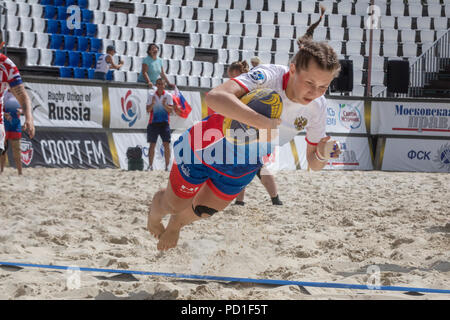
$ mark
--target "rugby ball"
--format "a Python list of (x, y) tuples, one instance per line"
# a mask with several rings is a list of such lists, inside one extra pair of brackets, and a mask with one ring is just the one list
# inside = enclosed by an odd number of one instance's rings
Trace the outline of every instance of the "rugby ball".
[[(249, 107), (258, 113), (270, 118), (279, 119), (281, 116), (283, 105), (281, 96), (274, 90), (266, 88), (253, 90), (239, 99)], [(258, 130), (245, 124), (230, 118), (225, 118), (223, 124), (223, 131), (227, 140), (237, 145), (248, 144), (256, 141), (258, 137)]]

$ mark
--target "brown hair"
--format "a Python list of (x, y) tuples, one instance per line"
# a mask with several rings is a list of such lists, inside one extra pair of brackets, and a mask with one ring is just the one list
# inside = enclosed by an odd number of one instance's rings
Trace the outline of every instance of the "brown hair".
[(231, 64), (228, 68), (228, 71), (238, 70), (241, 74), (249, 72), (249, 66), (247, 62), (247, 61), (243, 60), (245, 61), (236, 61), (232, 63)]
[(309, 27), (304, 35), (298, 38), (297, 43), (299, 47), (299, 50), (292, 60), (296, 67), (296, 70), (305, 69), (307, 68), (311, 60), (313, 60), (318, 64), (320, 68), (327, 71), (332, 71), (337, 76), (340, 70), (340, 64), (336, 53), (332, 47), (326, 42), (318, 42), (313, 40), (314, 29), (319, 25), (324, 15), (326, 8), (322, 5), (320, 5), (321, 14), (319, 20), (309, 26)]

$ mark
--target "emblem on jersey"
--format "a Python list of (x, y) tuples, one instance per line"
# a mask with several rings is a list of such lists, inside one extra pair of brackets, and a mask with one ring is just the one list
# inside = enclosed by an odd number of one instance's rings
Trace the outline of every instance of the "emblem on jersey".
[(254, 71), (250, 73), (250, 76), (255, 83), (259, 84), (263, 84), (265, 82), (265, 78), (264, 74), (260, 71)]
[(306, 126), (308, 122), (308, 120), (307, 119), (303, 117), (300, 117), (295, 119), (294, 124), (295, 128), (299, 131), (302, 131)]
[(34, 150), (31, 141), (25, 140), (26, 139), (21, 139), (21, 143), (20, 147), (21, 151), (21, 159), (22, 163), (28, 166), (31, 162), (33, 158)]

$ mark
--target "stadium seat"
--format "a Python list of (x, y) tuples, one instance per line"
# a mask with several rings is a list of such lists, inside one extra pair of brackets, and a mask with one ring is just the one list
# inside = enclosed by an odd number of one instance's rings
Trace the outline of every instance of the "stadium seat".
[(82, 52), (81, 55), (81, 67), (82, 67), (87, 69), (92, 67), (95, 65), (93, 65), (95, 54), (90, 52)]
[(258, 37), (259, 31), (259, 25), (257, 24), (250, 24), (246, 23), (244, 29), (244, 35), (248, 37)]
[(213, 76), (215, 78), (221, 78), (223, 77), (225, 68), (224, 69), (224, 64), (218, 63), (214, 63), (214, 67)]
[(95, 24), (90, 23), (86, 23), (86, 36), (89, 37), (95, 37), (97, 32), (97, 25)]
[(53, 0), (53, 5), (56, 6), (64, 6), (65, 4), (65, 0)]
[(48, 20), (47, 23), (47, 33), (54, 34), (58, 34), (60, 32), (59, 29), (59, 21), (57, 20)]
[(274, 12), (268, 11), (261, 11), (260, 14), (260, 23), (263, 24), (269, 24), (273, 25), (274, 24), (275, 16)]
[(110, 25), (109, 27), (109, 31), (108, 38), (111, 40), (118, 40), (120, 38), (121, 32), (121, 27), (117, 25)]
[(300, 2), (301, 6), (301, 12), (304, 13), (315, 13), (316, 11), (316, 5), (315, 1), (302, 1)]
[(78, 67), (80, 63), (80, 53), (77, 51), (68, 51), (68, 66), (73, 67)]
[(221, 34), (225, 35), (228, 34), (228, 24), (225, 22), (213, 22), (213, 32), (216, 34)]
[(42, 66), (51, 66), (53, 61), (53, 50), (47, 49), (40, 49), (40, 55), (39, 64)]
[(136, 27), (139, 21), (138, 15), (134, 14), (128, 14), (128, 20), (127, 25), (128, 27), (132, 27), (132, 28)]
[(423, 8), (420, 2), (416, 4), (409, 4), (408, 6), (409, 16), (412, 17), (422, 17), (423, 15)]
[(82, 22), (89, 23), (93, 20), (93, 12), (87, 9), (82, 9), (81, 12), (82, 18)]
[[(361, 21), (362, 21), (360, 16), (352, 15), (350, 16), (346, 16), (346, 23), (347, 28), (360, 28), (361, 26)], [(381, 18), (383, 18), (382, 16)]]
[(23, 3), (21, 2), (17, 4), (17, 12), (18, 16), (23, 17), (30, 17), (31, 9), (31, 5), (27, 3)]
[(39, 58), (40, 52), (39, 54), (39, 49), (27, 47), (26, 50), (26, 57), (27, 55), (26, 62), (27, 66), (38, 66)]
[(343, 15), (351, 15), (352, 13), (352, 3), (349, 1), (342, 1), (337, 4), (337, 13)]
[[(346, 55), (361, 55), (361, 41), (357, 41), (351, 40), (353, 41), (347, 41), (346, 44)], [(338, 54), (341, 52), (337, 52)], [(336, 49), (338, 49), (337, 47)]]
[(441, 12), (442, 8), (440, 4), (427, 4), (429, 5), (425, 6), (429, 17), (441, 17)]
[[(83, 9), (89, 8), (88, 7), (88, 0), (78, 0), (77, 2), (79, 7)], [(89, 0), (90, 3), (93, 0)]]
[(111, 81), (113, 80), (114, 76), (113, 77), (114, 71), (115, 70), (109, 70), (106, 75), (106, 80)]
[(97, 10), (99, 7), (99, 0), (89, 0), (88, 3), (87, 9), (92, 10)]
[(227, 43), (226, 48), (232, 50), (236, 50), (240, 49), (241, 43), (241, 37), (239, 36), (228, 36), (227, 39)]
[(386, 57), (397, 57), (398, 55), (398, 42), (394, 41), (384, 41), (383, 46), (383, 56)]
[(181, 17), (179, 18), (186, 20), (192, 20), (194, 16), (194, 7), (187, 6), (183, 6), (181, 9)]
[(92, 23), (95, 24), (103, 24), (104, 22), (104, 12), (96, 10), (93, 11), (93, 16)]
[(338, 27), (342, 27), (343, 23), (343, 16), (341, 15), (336, 14), (332, 15), (328, 15), (328, 24), (327, 26), (331, 28)]
[(427, 42), (430, 43), (434, 42), (435, 31), (433, 30), (421, 30), (419, 31), (420, 37), (420, 42), (425, 43)]
[(236, 9), (242, 10), (242, 11), (247, 9), (247, 1), (237, 0), (233, 0), (233, 8)]
[(63, 78), (72, 78), (73, 69), (69, 67), (61, 67), (60, 69), (59, 67), (60, 77)]
[(110, 5), (109, 0), (99, 0), (98, 10), (102, 11), (106, 11), (109, 10)]
[(221, 49), (223, 47), (224, 41), (224, 36), (220, 35), (213, 34), (212, 37), (212, 41), (211, 48), (214, 49)]
[(114, 70), (113, 75), (113, 77), (114, 81), (125, 82), (126, 78), (125, 79), (126, 73), (125, 71), (118, 70)]
[(166, 37), (166, 32), (162, 30), (158, 29), (156, 30), (155, 39), (155, 43), (159, 44), (164, 43), (165, 43)]
[(36, 33), (32, 32), (22, 32), (22, 42), (21, 47), (28, 48), (34, 47), (34, 46), (36, 39)]
[(9, 1), (7, 1), (3, 4), (5, 4), (7, 10), (7, 14), (12, 16), (16, 16), (18, 10), (18, 6), (17, 3)]
[(447, 30), (448, 28), (448, 21), (447, 17), (435, 17), (433, 18), (434, 30)]
[(7, 45), (10, 47), (20, 47), (22, 40), (22, 32), (18, 31), (8, 31), (8, 41)]
[(248, 11), (244, 11), (244, 23), (249, 24), (256, 24), (257, 22), (258, 13), (257, 11), (253, 11), (247, 10)]
[[(348, 40), (353, 41), (362, 41), (363, 39), (364, 30), (360, 28), (349, 28), (348, 31)], [(333, 39), (334, 28), (331, 30), (330, 28), (330, 38)], [(369, 32), (367, 32), (366, 35), (367, 35), (367, 39), (369, 39)]]
[(174, 19), (173, 23), (173, 27), (172, 31), (175, 32), (179, 33), (183, 33), (185, 28), (185, 24), (186, 24), (185, 20), (179, 19)]
[(287, 66), (289, 63), (289, 54), (286, 52), (276, 52), (274, 55), (274, 63), (276, 64), (283, 65)]
[(77, 0), (65, 0), (65, 4), (63, 0), (62, 3), (63, 4), (57, 4), (59, 5), (68, 7), (74, 5), (78, 5)]
[(66, 35), (65, 37), (64, 35), (64, 50), (74, 50), (77, 39), (78, 38), (74, 36), (70, 36)]
[(384, 29), (383, 32), (383, 40), (386, 41), (398, 41), (398, 38), (399, 34), (398, 30)]
[(262, 37), (258, 38), (258, 51), (272, 51), (272, 38), (267, 38)]
[(405, 57), (417, 57), (417, 44), (413, 43), (403, 43), (402, 46), (402, 56)]
[(126, 14), (122, 12), (117, 12), (116, 15), (116, 22), (115, 22), (117, 25), (122, 27), (127, 25), (127, 18), (128, 20), (127, 14)]
[(230, 35), (234, 35), (241, 36), (243, 33), (243, 24), (239, 23), (229, 23), (228, 26), (228, 34)]
[(227, 63), (230, 64), (236, 61), (240, 60), (240, 54), (238, 50), (228, 50), (228, 59)]
[(90, 51), (93, 52), (100, 52), (102, 49), (102, 40), (100, 39), (94, 38), (90, 38)]
[(188, 85), (191, 87), (199, 87), (200, 85), (200, 77), (196, 76), (189, 76), (188, 79)]
[(130, 41), (132, 36), (133, 36), (133, 28), (131, 27), (122, 27), (121, 30), (120, 36), (120, 40), (126, 41)]
[(417, 29), (422, 30), (426, 29), (430, 29), (431, 25), (431, 18), (429, 17), (417, 17)]
[(74, 78), (79, 79), (85, 79), (86, 77), (86, 69), (84, 68), (75, 67), (73, 70), (74, 74)]
[(299, 1), (297, 0), (289, 0), (284, 2), (285, 8), (285, 12), (295, 13), (299, 11)]
[(67, 51), (63, 50), (55, 50), (55, 58), (53, 64), (56, 66), (64, 66), (66, 65), (67, 55)]
[(397, 25), (398, 29), (402, 29), (411, 30), (412, 28), (412, 18), (410, 17), (397, 17)]
[(278, 38), (280, 39), (276, 39), (276, 50), (274, 51), (280, 52), (287, 53), (291, 52), (292, 42), (292, 40), (290, 39), (284, 39)]
[(36, 38), (35, 47), (41, 49), (47, 49), (49, 42), (49, 35), (46, 33), (36, 33)]
[(410, 42), (415, 43), (416, 41), (416, 31), (414, 30), (401, 30), (401, 42), (405, 43), (406, 42)]
[(257, 42), (257, 38), (255, 37), (243, 37), (242, 42), (242, 49), (245, 50), (251, 50), (255, 51), (256, 50)]
[(132, 57), (132, 67), (131, 71), (140, 73), (142, 70), (142, 64), (143, 58), (141, 57)]
[(176, 85), (179, 87), (186, 86), (188, 85), (187, 76), (179, 75), (177, 75), (176, 78)]
[(72, 35), (73, 33), (73, 29), (70, 29), (69, 25), (68, 27), (68, 21), (66, 20), (61, 20), (59, 21), (60, 29), (60, 33), (64, 35)]
[(283, 38), (292, 39), (294, 38), (294, 26), (290, 25), (290, 26), (285, 25), (281, 25), (280, 27), (279, 25), (279, 38)]
[(386, 30), (394, 29), (395, 25), (395, 17), (389, 16), (381, 16), (380, 19), (380, 28), (383, 29), (388, 29)]
[(48, 5), (44, 7), (44, 18), (47, 19), (51, 19), (55, 18), (56, 14), (56, 7), (51, 5)]
[(180, 61), (179, 74), (182, 75), (186, 76), (190, 75), (192, 67), (192, 62), (190, 61), (186, 61), (182, 60)]
[(226, 21), (227, 19), (227, 10), (223, 9), (212, 9), (212, 17), (213, 21)]
[(32, 30), (32, 25), (33, 21), (32, 18), (26, 17), (20, 17), (19, 27), (19, 31), (27, 32), (31, 32)]
[(138, 72), (128, 71), (126, 73), (126, 81), (129, 82), (137, 82), (138, 77), (139, 73)]
[[(330, 30), (330, 40), (337, 41), (343, 41), (344, 39), (344, 28), (338, 27), (336, 26), (331, 29)], [(361, 30), (362, 32), (362, 29), (358, 29), (356, 30)], [(361, 38), (360, 41), (362, 40)]]
[(112, 11), (108, 11), (104, 12), (104, 24), (110, 26), (114, 25), (116, 22), (116, 13)]
[(257, 56), (261, 59), (263, 65), (264, 64), (268, 64), (272, 63), (272, 54), (269, 52), (260, 52), (262, 51), (258, 52)]
[(60, 49), (62, 45), (63, 41), (63, 35), (55, 34), (50, 34), (50, 49)]
[(242, 11), (238, 9), (230, 9), (228, 10), (227, 11), (227, 21), (229, 22), (233, 22), (240, 23), (242, 18)]
[(45, 19), (37, 18), (32, 18), (33, 22), (33, 24), (32, 31), (35, 32), (40, 33), (44, 33), (45, 31), (46, 25), (46, 21)]
[(181, 13), (181, 6), (177, 6), (172, 4), (169, 6), (168, 18), (177, 19), (180, 17)]
[(275, 25), (271, 24), (262, 24), (261, 26), (260, 24), (261, 30), (261, 37), (269, 37), (273, 38), (275, 37), (276, 27)]
[(58, 6), (56, 7), (57, 11), (57, 19), (60, 20), (66, 20), (68, 16), (67, 9), (67, 8), (62, 6)]
[(185, 51), (184, 55), (184, 59), (192, 61), (194, 59), (195, 55), (195, 48), (191, 46), (185, 46), (184, 51)]

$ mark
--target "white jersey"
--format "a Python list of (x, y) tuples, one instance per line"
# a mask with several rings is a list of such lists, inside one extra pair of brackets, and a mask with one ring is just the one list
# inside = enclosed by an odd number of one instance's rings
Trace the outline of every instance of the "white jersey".
[(111, 55), (107, 54), (102, 54), (99, 58), (97, 62), (95, 71), (97, 72), (101, 72), (106, 73), (108, 72), (110, 68), (110, 64), (106, 61), (106, 57), (109, 56), (111, 57)]
[(277, 92), (282, 97), (283, 107), (281, 117), (282, 122), (279, 128), (279, 144), (283, 145), (289, 142), (301, 131), (306, 130), (306, 140), (309, 144), (316, 145), (320, 140), (326, 136), (326, 100), (324, 96), (319, 97), (307, 105), (293, 102), (287, 97), (285, 91), (289, 77), (289, 68), (281, 65), (260, 65), (252, 69), (249, 73), (242, 74), (231, 80), (235, 81), (248, 92), (260, 88), (269, 88)]

